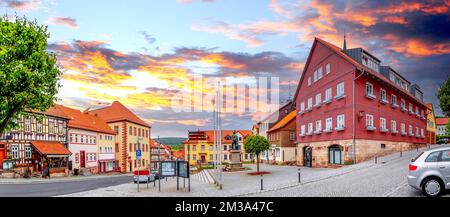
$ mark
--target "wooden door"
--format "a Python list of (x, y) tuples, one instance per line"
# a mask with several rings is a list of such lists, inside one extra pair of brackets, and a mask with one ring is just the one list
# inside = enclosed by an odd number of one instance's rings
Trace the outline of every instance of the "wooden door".
[(80, 151), (80, 168), (85, 168), (85, 151)]

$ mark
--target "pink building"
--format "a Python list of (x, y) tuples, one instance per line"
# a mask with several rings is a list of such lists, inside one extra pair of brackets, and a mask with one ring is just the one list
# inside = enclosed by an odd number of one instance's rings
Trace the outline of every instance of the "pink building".
[(426, 116), (425, 117), (426, 105), (422, 102), (423, 94), (418, 85), (412, 84), (398, 73), (388, 66), (381, 66), (380, 60), (362, 48), (347, 49), (344, 41), (344, 50), (316, 37), (310, 52), (301, 77), (295, 97), (297, 114), (296, 121), (296, 136), (298, 153), (297, 162), (301, 165), (313, 167), (325, 167), (363, 161), (374, 157), (412, 148), (425, 144)]

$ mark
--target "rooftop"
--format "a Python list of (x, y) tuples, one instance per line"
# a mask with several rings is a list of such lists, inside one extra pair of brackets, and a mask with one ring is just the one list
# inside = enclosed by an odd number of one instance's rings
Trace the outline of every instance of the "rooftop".
[(81, 129), (93, 131), (102, 133), (111, 134), (113, 135), (116, 134), (107, 124), (105, 121), (98, 117), (94, 115), (83, 113), (80, 111), (75, 109), (60, 105), (58, 105), (59, 108), (68, 118), (69, 116), (68, 127)]
[(151, 126), (132, 112), (121, 103), (118, 101), (114, 101), (111, 105), (106, 107), (89, 111), (86, 111), (86, 113), (91, 114), (97, 115), (106, 121), (107, 123), (123, 121), (128, 121), (142, 126), (149, 127)]

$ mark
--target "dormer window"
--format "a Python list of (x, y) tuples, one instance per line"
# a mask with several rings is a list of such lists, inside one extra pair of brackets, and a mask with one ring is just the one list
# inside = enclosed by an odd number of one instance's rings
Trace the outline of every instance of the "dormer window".
[(225, 138), (225, 140), (231, 140), (231, 138), (228, 134)]

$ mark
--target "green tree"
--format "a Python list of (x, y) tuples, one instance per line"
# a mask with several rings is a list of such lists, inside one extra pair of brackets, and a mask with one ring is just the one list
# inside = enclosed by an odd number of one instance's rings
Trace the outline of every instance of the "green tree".
[(51, 36), (47, 31), (47, 26), (40, 25), (36, 21), (29, 21), (25, 17), (21, 18), (17, 16), (12, 20), (6, 16), (0, 17), (0, 125), (0, 132), (4, 132), (17, 126), (13, 120), (17, 118), (19, 114), (32, 110), (44, 111), (53, 105), (53, 103), (56, 99), (56, 95), (60, 86), (59, 79), (62, 73), (60, 68), (57, 64), (56, 54), (46, 52), (47, 44), (47, 39)]
[(449, 76), (446, 81), (442, 84), (437, 93), (437, 96), (439, 101), (439, 105), (441, 109), (445, 116), (449, 117), (450, 115), (450, 76)]
[(259, 135), (254, 135), (246, 138), (244, 144), (244, 148), (247, 153), (251, 153), (255, 155), (256, 156), (257, 168), (257, 172), (259, 172), (259, 158), (261, 153), (269, 149), (269, 144), (268, 140), (264, 137)]

